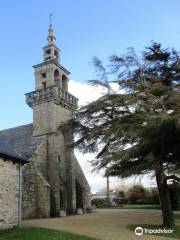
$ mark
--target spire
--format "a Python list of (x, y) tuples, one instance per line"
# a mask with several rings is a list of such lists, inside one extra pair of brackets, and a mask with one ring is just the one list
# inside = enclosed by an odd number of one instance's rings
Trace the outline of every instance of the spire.
[(48, 45), (52, 44), (56, 44), (56, 37), (54, 36), (54, 32), (52, 27), (52, 23), (51, 25), (50, 23), (48, 31), (48, 36), (47, 41), (48, 39)]
[(56, 37), (54, 36), (54, 32), (52, 26), (52, 18), (53, 14), (52, 16), (52, 11), (50, 11), (49, 18), (49, 23), (48, 36), (47, 41), (48, 39), (48, 45), (52, 44), (56, 44)]
[(48, 44), (44, 47), (43, 48), (43, 61), (55, 60), (56, 61), (59, 63), (60, 61), (60, 50), (56, 45), (56, 37), (55, 37), (52, 25), (52, 13), (50, 13), (49, 18), (49, 23), (48, 34), (47, 41), (48, 39)]

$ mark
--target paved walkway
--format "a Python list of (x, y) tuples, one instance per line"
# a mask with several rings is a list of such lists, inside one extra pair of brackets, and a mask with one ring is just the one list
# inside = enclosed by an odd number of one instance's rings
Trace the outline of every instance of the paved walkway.
[[(31, 220), (27, 220), (23, 222), (23, 226), (30, 227), (38, 227), (49, 228), (53, 229), (62, 230), (74, 233), (93, 237), (102, 240), (132, 240), (141, 239), (146, 240), (150, 239), (157, 240), (173, 240), (173, 238), (166, 238), (158, 236), (150, 235), (136, 236), (134, 232), (128, 230), (126, 227), (127, 224), (141, 224), (146, 223), (157, 224), (161, 224), (161, 211), (157, 210), (147, 210), (113, 209), (100, 209), (95, 213), (82, 215), (78, 216), (70, 216), (63, 218), (39, 219)], [(180, 220), (178, 220), (177, 224), (180, 224)]]

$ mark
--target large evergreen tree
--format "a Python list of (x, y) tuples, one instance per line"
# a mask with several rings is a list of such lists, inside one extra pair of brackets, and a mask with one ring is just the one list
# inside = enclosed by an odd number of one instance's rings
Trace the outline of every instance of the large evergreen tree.
[[(180, 93), (179, 89), (180, 77), (180, 56), (174, 49), (163, 49), (160, 44), (153, 43), (150, 47), (146, 48), (141, 59), (138, 58), (133, 49), (129, 49), (128, 53), (123, 56), (111, 56), (109, 65), (106, 69), (100, 60), (94, 57), (94, 61), (99, 79), (91, 81), (91, 84), (104, 86), (107, 90), (107, 93), (97, 100), (81, 108), (76, 115), (73, 124), (78, 135), (78, 139), (75, 144), (82, 152), (96, 152), (97, 156), (92, 165), (97, 169), (108, 168), (108, 173), (113, 176), (117, 176), (126, 177), (153, 172), (157, 182), (163, 217), (163, 225), (169, 227), (174, 226), (174, 218), (167, 184), (169, 179), (180, 180), (174, 173), (180, 168)], [(116, 82), (119, 86), (120, 92), (115, 92), (111, 87), (111, 82)]]

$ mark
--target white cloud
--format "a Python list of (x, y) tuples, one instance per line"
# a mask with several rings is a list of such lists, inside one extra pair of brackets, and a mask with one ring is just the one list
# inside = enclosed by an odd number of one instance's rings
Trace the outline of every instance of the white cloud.
[(81, 106), (85, 104), (89, 103), (97, 99), (102, 96), (102, 94), (106, 92), (105, 88), (101, 87), (97, 87), (91, 86), (86, 83), (77, 82), (72, 80), (69, 83), (69, 92), (71, 93), (79, 99), (79, 106)]

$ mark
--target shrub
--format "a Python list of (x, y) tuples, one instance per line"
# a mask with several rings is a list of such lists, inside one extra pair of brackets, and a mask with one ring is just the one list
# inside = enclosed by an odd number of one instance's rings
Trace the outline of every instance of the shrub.
[(91, 204), (96, 206), (97, 208), (104, 207), (112, 207), (112, 203), (106, 198), (107, 199), (95, 198), (93, 200), (92, 198)]
[(174, 183), (170, 185), (169, 186), (169, 190), (172, 206), (173, 210), (180, 210), (180, 184), (178, 183)]
[(116, 205), (121, 206), (123, 206), (123, 204), (126, 204), (128, 200), (125, 198), (117, 198), (119, 197), (115, 198), (114, 197), (113, 201)]
[(146, 192), (144, 187), (140, 185), (134, 185), (133, 187), (129, 188), (128, 192), (127, 193), (128, 203), (133, 204), (137, 203), (142, 204), (144, 203), (144, 199), (145, 193)]
[(108, 208), (113, 206), (111, 202), (107, 200), (105, 200), (102, 204), (97, 207), (100, 208)]
[(159, 195), (158, 190), (152, 190), (152, 204), (160, 204), (159, 197)]
[(145, 189), (142, 185), (134, 185), (133, 187), (129, 188), (128, 192), (133, 192), (138, 193), (145, 194), (146, 190)]
[(123, 191), (118, 191), (115, 193), (117, 197), (125, 198), (125, 192)]
[(128, 203), (133, 204), (137, 203), (139, 200), (143, 198), (143, 195), (141, 193), (133, 192), (128, 192), (128, 198), (127, 196), (128, 202)]

